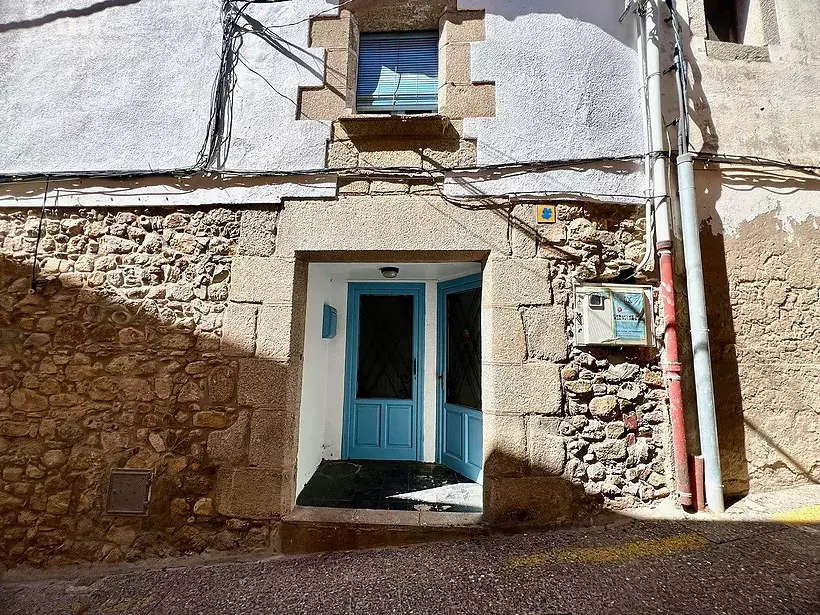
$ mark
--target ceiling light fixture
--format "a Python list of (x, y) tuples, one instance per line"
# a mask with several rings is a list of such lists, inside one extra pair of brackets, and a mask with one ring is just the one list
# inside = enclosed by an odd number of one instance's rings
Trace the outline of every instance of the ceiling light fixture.
[(379, 269), (384, 278), (389, 279), (395, 279), (399, 273), (399, 269), (396, 267), (383, 267)]

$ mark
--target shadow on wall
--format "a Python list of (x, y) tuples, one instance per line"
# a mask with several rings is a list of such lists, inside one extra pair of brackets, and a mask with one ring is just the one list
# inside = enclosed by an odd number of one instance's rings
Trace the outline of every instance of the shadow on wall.
[(599, 28), (615, 39), (629, 47), (634, 47), (635, 43), (634, 27), (623, 26), (620, 21), (624, 8), (622, 3), (614, 2), (603, 3), (598, 0), (556, 0), (546, 3), (541, 0), (524, 0), (519, 2), (483, 2), (479, 8), (483, 8), (488, 14), (498, 15), (509, 21), (514, 21), (518, 18), (530, 14), (559, 14), (569, 20), (586, 22)]
[(4, 23), (0, 23), (0, 32), (5, 32), (13, 30), (26, 29), (38, 27), (61, 19), (86, 17), (111, 8), (120, 7), (138, 3), (142, 0), (104, 0), (79, 9), (70, 9), (58, 11), (36, 18)]
[[(207, 213), (145, 212), (45, 218), (40, 246), (37, 293), (30, 294), (32, 254), (37, 220), (22, 213), (4, 215), (0, 224), (6, 253), (0, 256), (0, 463), (3, 469), (0, 509), (4, 515), (4, 532), (0, 542), (0, 564), (60, 565), (78, 561), (118, 561), (219, 549), (269, 547), (273, 536), (269, 523), (218, 517), (213, 499), (218, 466), (245, 463), (243, 442), (247, 434), (247, 411), (235, 396), (238, 362), (230, 345), (221, 344), (219, 333), (230, 282), (231, 243), (238, 234), (238, 216), (232, 211), (215, 209)], [(142, 517), (113, 516), (105, 513), (108, 471), (119, 467), (155, 469), (149, 515)], [(214, 461), (217, 454), (228, 461)]]

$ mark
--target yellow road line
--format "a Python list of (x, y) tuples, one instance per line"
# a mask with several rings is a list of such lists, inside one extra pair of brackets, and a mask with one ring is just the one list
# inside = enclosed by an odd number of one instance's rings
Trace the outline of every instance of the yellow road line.
[(543, 552), (529, 555), (510, 558), (507, 562), (508, 566), (513, 568), (544, 565), (549, 564), (588, 564), (615, 563), (638, 558), (657, 557), (687, 551), (703, 549), (710, 545), (707, 539), (694, 533), (676, 535), (664, 538), (640, 540), (613, 545), (596, 547), (576, 547), (553, 549)]
[(816, 524), (820, 523), (820, 504), (817, 504), (791, 510), (774, 516), (774, 520), (782, 523), (802, 525), (803, 524)]

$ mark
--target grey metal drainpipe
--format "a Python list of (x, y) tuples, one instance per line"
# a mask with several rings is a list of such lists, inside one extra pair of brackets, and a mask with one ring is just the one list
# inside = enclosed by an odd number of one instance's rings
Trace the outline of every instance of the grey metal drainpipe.
[(707, 504), (712, 512), (719, 513), (724, 512), (724, 502), (714, 396), (714, 392), (701, 251), (694, 176), (694, 154), (684, 153), (677, 157), (677, 172), (688, 296), (691, 335), (701, 453), (704, 459), (705, 491)]
[(680, 204), (689, 311), (701, 453), (704, 459), (705, 491), (707, 505), (712, 512), (721, 513), (725, 511), (720, 460), (708, 326), (697, 208), (694, 172), (694, 155), (688, 152), (688, 135), (689, 123), (686, 67), (679, 23), (674, 0), (665, 0), (670, 11), (675, 40), (675, 57), (680, 114), (678, 125), (678, 136), (677, 179)]

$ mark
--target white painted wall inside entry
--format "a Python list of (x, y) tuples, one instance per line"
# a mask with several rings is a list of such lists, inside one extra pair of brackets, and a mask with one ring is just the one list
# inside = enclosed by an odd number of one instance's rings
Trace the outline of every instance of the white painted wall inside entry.
[[(299, 448), (297, 466), (297, 493), (301, 491), (323, 459), (341, 459), (344, 389), (345, 350), (347, 341), (347, 296), (349, 282), (391, 282), (384, 279), (378, 269), (387, 265), (399, 267), (400, 273), (395, 282), (425, 283), (425, 319), (423, 375), (424, 380), (423, 419), (423, 460), (431, 462), (435, 461), (436, 447), (436, 363), (437, 341), (437, 282), (444, 281), (481, 272), (481, 263), (313, 263), (309, 268), (303, 376), (300, 415)], [(328, 340), (322, 339), (322, 309), (326, 302), (338, 310), (338, 325), (336, 338)]]

